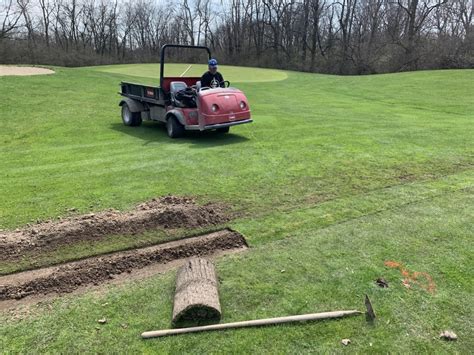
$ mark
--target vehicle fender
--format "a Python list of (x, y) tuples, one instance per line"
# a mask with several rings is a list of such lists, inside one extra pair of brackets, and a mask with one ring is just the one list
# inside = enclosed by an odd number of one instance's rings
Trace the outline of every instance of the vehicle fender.
[(136, 100), (135, 100), (128, 98), (124, 98), (120, 101), (119, 106), (124, 106), (122, 105), (127, 104), (131, 112), (140, 112), (145, 111), (145, 108), (143, 104)]
[(169, 111), (168, 111), (166, 115), (166, 120), (171, 116), (175, 116), (182, 125), (185, 126), (186, 124), (186, 120), (182, 111), (181, 110), (173, 109)]

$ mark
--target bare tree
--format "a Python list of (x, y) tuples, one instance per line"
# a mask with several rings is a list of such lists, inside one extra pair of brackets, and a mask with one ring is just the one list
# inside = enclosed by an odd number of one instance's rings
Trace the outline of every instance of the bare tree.
[[(310, 45), (310, 71), (314, 71), (316, 64), (316, 57), (319, 52), (322, 57), (325, 57), (327, 51), (331, 45), (332, 29), (332, 23), (333, 17), (328, 17), (329, 21), (327, 23), (327, 36), (328, 40), (327, 47), (323, 48), (322, 40), (321, 21), (323, 14), (323, 12), (327, 10), (326, 1), (316, 0), (310, 0), (310, 22), (312, 30), (310, 36), (311, 40)], [(332, 12), (331, 16), (335, 13)]]
[(397, 3), (400, 8), (405, 12), (406, 16), (404, 35), (404, 40), (398, 43), (405, 49), (405, 59), (402, 66), (408, 69), (413, 70), (418, 68), (418, 61), (419, 57), (416, 52), (416, 44), (424, 25), (425, 21), (432, 11), (447, 2), (447, 0), (442, 0), (432, 1), (428, 0), (424, 1), (414, 0), (398, 0)]
[(376, 72), (375, 66), (381, 56), (381, 51), (384, 47), (384, 41), (381, 40), (382, 30), (382, 19), (385, 15), (384, 13), (383, 0), (360, 0), (355, 10), (354, 29), (354, 37), (352, 43), (352, 50), (354, 63), (358, 74)]
[(457, 11), (458, 17), (464, 28), (466, 38), (470, 38), (472, 32), (474, 28), (473, 22), (474, 8), (474, 2), (471, 0), (455, 0), (455, 6)]
[(186, 40), (192, 45), (195, 45), (195, 26), (194, 21), (195, 15), (191, 9), (190, 4), (189, 6), (188, 0), (184, 0), (179, 8), (179, 11), (177, 17), (181, 22), (184, 28), (185, 32), (187, 36)]
[(7, 37), (10, 33), (16, 30), (19, 26), (18, 24), (22, 14), (21, 12), (14, 8), (13, 0), (4, 0), (0, 5), (0, 19), (2, 19), (0, 30), (0, 40)]
[(351, 46), (352, 35), (356, 5), (358, 0), (343, 0), (343, 1), (335, 3), (339, 5), (337, 8), (338, 10), (338, 20), (339, 26), (341, 33), (340, 42), (341, 40), (341, 59), (339, 73), (344, 74), (349, 72), (348, 67), (349, 61), (353, 60), (350, 46)]
[(39, 0), (39, 3), (42, 14), (42, 22), (44, 33), (47, 48), (50, 45), (49, 32), (51, 16), (55, 8), (54, 4), (52, 1), (48, 0)]
[(27, 29), (28, 37), (29, 42), (35, 41), (34, 40), (34, 30), (33, 23), (32, 19), (30, 15), (30, 6), (31, 8), (30, 0), (17, 0), (17, 3), (24, 21), (24, 25)]

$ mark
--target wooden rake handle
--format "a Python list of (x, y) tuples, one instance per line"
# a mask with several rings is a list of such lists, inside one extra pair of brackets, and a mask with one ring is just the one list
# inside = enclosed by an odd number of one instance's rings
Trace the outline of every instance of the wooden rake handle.
[(342, 310), (344, 311), (339, 311), (316, 313), (292, 316), (245, 321), (236, 322), (193, 327), (161, 330), (153, 331), (148, 331), (141, 334), (143, 339), (158, 337), (181, 334), (217, 330), (231, 329), (249, 327), (297, 322), (310, 321), (345, 317), (347, 316), (363, 314), (364, 313), (356, 310)]

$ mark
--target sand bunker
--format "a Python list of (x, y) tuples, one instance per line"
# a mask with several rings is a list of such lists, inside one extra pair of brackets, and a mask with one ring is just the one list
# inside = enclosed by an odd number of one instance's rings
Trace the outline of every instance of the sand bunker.
[(35, 67), (12, 66), (8, 66), (0, 65), (0, 76), (20, 76), (39, 75), (54, 74), (54, 71), (45, 68)]

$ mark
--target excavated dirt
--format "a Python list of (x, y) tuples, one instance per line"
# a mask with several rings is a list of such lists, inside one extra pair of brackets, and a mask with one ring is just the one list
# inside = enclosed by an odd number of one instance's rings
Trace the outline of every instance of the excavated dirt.
[(123, 212), (112, 210), (67, 218), (60, 220), (43, 222), (12, 231), (0, 231), (0, 261), (13, 260), (22, 256), (29, 251), (37, 253), (56, 249), (61, 246), (75, 243), (81, 241), (92, 241), (108, 235), (134, 235), (158, 228), (166, 229), (185, 228), (193, 228), (221, 224), (229, 219), (224, 211), (224, 206), (215, 204), (199, 205), (191, 198), (167, 196), (138, 205), (133, 211)]
[(247, 244), (244, 237), (239, 233), (229, 229), (199, 236), (143, 248), (94, 257), (51, 267), (18, 273), (0, 277), (0, 309), (3, 303), (14, 299), (18, 300), (28, 296), (69, 293), (86, 286), (97, 285), (110, 282), (125, 275), (127, 279), (133, 279), (133, 275), (141, 269), (170, 263), (175, 265), (177, 261), (182, 261), (190, 257), (210, 257), (247, 248)]

